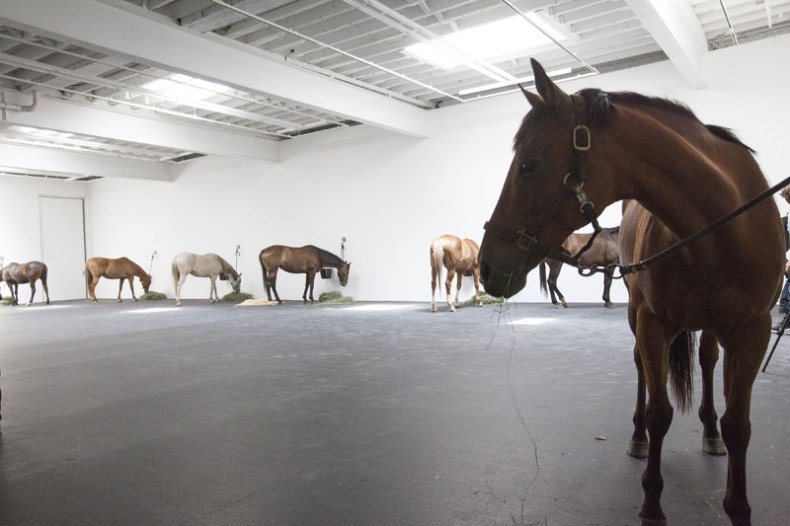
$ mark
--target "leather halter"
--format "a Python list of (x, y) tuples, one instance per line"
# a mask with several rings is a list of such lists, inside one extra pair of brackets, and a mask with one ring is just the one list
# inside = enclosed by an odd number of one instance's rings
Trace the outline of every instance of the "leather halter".
[[(562, 183), (563, 192), (558, 193), (552, 201), (544, 208), (542, 213), (524, 228), (519, 230), (501, 227), (486, 221), (484, 228), (487, 232), (495, 235), (507, 243), (511, 243), (526, 253), (527, 258), (533, 251), (542, 256), (557, 260), (578, 267), (578, 259), (591, 245), (601, 229), (598, 223), (594, 203), (589, 200), (583, 189), (584, 184), (589, 178), (587, 167), (587, 153), (591, 147), (591, 136), (589, 128), (584, 124), (586, 115), (584, 98), (579, 95), (571, 95), (575, 116), (575, 123), (572, 139), (574, 163), (571, 169), (564, 177)], [(587, 243), (573, 256), (560, 247), (556, 248), (545, 245), (538, 238), (539, 233), (546, 224), (553, 219), (564, 200), (567, 194), (574, 196), (579, 204), (579, 212), (595, 229)]]

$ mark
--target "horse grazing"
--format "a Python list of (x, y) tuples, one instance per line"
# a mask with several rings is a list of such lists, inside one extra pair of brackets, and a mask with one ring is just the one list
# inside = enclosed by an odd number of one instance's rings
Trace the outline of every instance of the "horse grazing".
[[(733, 525), (751, 525), (746, 486), (746, 454), (751, 434), (750, 403), (752, 387), (770, 337), (771, 312), (781, 285), (785, 243), (774, 200), (762, 200), (725, 225), (646, 263), (641, 261), (702, 230), (769, 188), (751, 150), (725, 128), (702, 124), (688, 108), (673, 102), (632, 93), (608, 93), (589, 89), (570, 96), (559, 89), (535, 60), (532, 64), (538, 94), (523, 90), (531, 108), (515, 137), (515, 153), (499, 200), (488, 224), (481, 248), (481, 278), (490, 294), (511, 296), (525, 286), (526, 274), (557, 248), (571, 232), (596, 219), (597, 212), (615, 201), (633, 199), (625, 208), (620, 230), (620, 253), (629, 285), (628, 320), (636, 339), (634, 354), (639, 379), (648, 397), (644, 411), (637, 402), (634, 439), (646, 441), (642, 428), (649, 432), (648, 461), (642, 480), (644, 499), (640, 514), (645, 524), (666, 524), (660, 501), (663, 484), (661, 469), (662, 444), (673, 416), (666, 383), (670, 376), (679, 408), (689, 407), (692, 385), (693, 344), (688, 332), (702, 330), (703, 405), (711, 387), (706, 386), (720, 343), (724, 351), (724, 395), (727, 407), (719, 423), (728, 455), (728, 474), (723, 506)], [(711, 402), (700, 413), (707, 434), (716, 427), (716, 415)]]
[(327, 251), (311, 245), (296, 248), (280, 245), (272, 245), (262, 250), (259, 255), (259, 259), (262, 269), (264, 287), (266, 291), (268, 300), (272, 302), (272, 292), (278, 303), (282, 303), (276, 289), (277, 271), (281, 269), (290, 273), (306, 273), (303, 301), (307, 303), (307, 294), (309, 289), (310, 302), (314, 303), (313, 292), (316, 272), (323, 268), (331, 267), (337, 269), (341, 286), (346, 286), (350, 269), (350, 263)]
[(183, 284), (189, 274), (199, 277), (209, 277), (211, 282), (209, 299), (211, 303), (220, 301), (217, 293), (216, 284), (216, 278), (225, 281), (229, 280), (234, 293), (240, 293), (241, 275), (225, 260), (216, 254), (211, 253), (200, 255), (188, 252), (177, 254), (172, 263), (171, 268), (176, 298), (176, 305), (181, 305), (180, 295)]
[(6, 265), (0, 269), (1, 278), (7, 285), (11, 291), (12, 301), (11, 305), (18, 305), (18, 284), (30, 283), (31, 293), (30, 299), (27, 305), (32, 305), (36, 290), (35, 285), (36, 281), (40, 279), (43, 288), (46, 295), (46, 304), (50, 304), (47, 281), (48, 270), (45, 263), (38, 261), (32, 261), (22, 264), (13, 262)]
[(95, 295), (95, 289), (101, 277), (120, 280), (118, 291), (117, 301), (122, 303), (121, 294), (124, 280), (128, 280), (130, 290), (134, 301), (138, 301), (134, 291), (133, 282), (134, 276), (138, 277), (140, 281), (145, 293), (147, 293), (149, 289), (151, 281), (151, 276), (144, 271), (140, 266), (131, 260), (125, 257), (114, 259), (99, 257), (92, 257), (87, 260), (85, 268), (85, 275), (90, 297), (92, 303), (97, 304), (98, 301)]
[[(482, 306), (479, 289), (478, 245), (471, 239), (461, 239), (453, 235), (444, 234), (433, 240), (430, 247), (431, 281), (432, 292), (431, 311), (436, 313), (435, 296), (437, 283), (441, 281), (441, 271), (443, 265), (447, 270), (447, 276), (445, 280), (446, 298), (449, 312), (454, 312), (459, 301), (459, 296), (462, 283), (462, 276), (473, 276), (475, 291), (475, 301), (478, 306)], [(451, 302), (451, 284), (457, 272), (457, 282), (455, 302)]]
[[(578, 263), (580, 267), (605, 266), (619, 263), (619, 243), (618, 239), (619, 227), (603, 228), (593, 240), (591, 246), (581, 254)], [(547, 288), (553, 305), (558, 308), (567, 308), (567, 302), (558, 288), (557, 280), (562, 268), (563, 262), (546, 257), (539, 265), (540, 286), (545, 296)], [(587, 233), (573, 233), (562, 244), (562, 249), (569, 254), (574, 254), (580, 251), (586, 244), (593, 234)], [(604, 286), (602, 299), (606, 308), (614, 306), (610, 300), (610, 289), (615, 269), (612, 265), (604, 271)], [(549, 269), (548, 279), (546, 275), (546, 265)]]

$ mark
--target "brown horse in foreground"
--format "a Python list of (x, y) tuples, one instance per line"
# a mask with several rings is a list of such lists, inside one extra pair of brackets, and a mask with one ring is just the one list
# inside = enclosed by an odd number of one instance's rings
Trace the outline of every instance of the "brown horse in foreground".
[[(435, 297), (437, 282), (441, 282), (441, 271), (443, 265), (447, 270), (447, 276), (445, 280), (446, 298), (449, 311), (454, 312), (459, 301), (459, 296), (462, 283), (462, 276), (473, 276), (475, 291), (475, 301), (478, 306), (482, 306), (479, 290), (479, 275), (478, 258), (479, 248), (475, 241), (445, 234), (434, 239), (430, 247), (431, 279), (432, 292), (431, 311), (436, 313)], [(455, 302), (451, 302), (451, 285), (457, 272), (457, 282)]]
[[(580, 267), (604, 266), (619, 263), (619, 243), (618, 238), (619, 226), (608, 228), (604, 227), (594, 239), (590, 247), (581, 254), (578, 262)], [(547, 289), (550, 294), (552, 304), (558, 308), (567, 308), (568, 304), (558, 288), (557, 281), (563, 265), (561, 261), (546, 258), (539, 265), (540, 286), (545, 296)], [(592, 233), (573, 233), (562, 244), (562, 249), (572, 255), (577, 253), (586, 245)], [(614, 306), (610, 300), (610, 291), (615, 267), (610, 267), (604, 271), (604, 283), (603, 296), (604, 306), (608, 308)], [(546, 266), (549, 266), (549, 274), (546, 278)]]
[(147, 293), (149, 289), (151, 281), (151, 276), (144, 271), (140, 266), (131, 260), (125, 257), (114, 259), (99, 257), (92, 257), (87, 260), (85, 267), (85, 275), (90, 297), (92, 303), (96, 304), (98, 301), (95, 295), (95, 289), (101, 277), (120, 280), (118, 291), (117, 301), (122, 303), (121, 294), (124, 280), (128, 280), (130, 290), (134, 301), (138, 301), (134, 291), (133, 282), (135, 276), (138, 277), (145, 293)]
[(327, 251), (311, 245), (298, 248), (279, 245), (273, 245), (262, 250), (259, 255), (259, 259), (262, 269), (264, 287), (266, 291), (268, 300), (272, 302), (272, 292), (278, 303), (282, 303), (276, 289), (277, 271), (281, 269), (290, 273), (306, 273), (303, 299), (306, 304), (308, 289), (310, 302), (314, 303), (313, 292), (316, 273), (323, 268), (331, 267), (338, 270), (338, 276), (341, 286), (346, 286), (349, 274), (350, 264), (337, 256)]
[(13, 262), (6, 265), (0, 270), (2, 281), (5, 281), (11, 291), (12, 301), (11, 305), (18, 305), (18, 284), (30, 283), (31, 293), (30, 299), (27, 305), (32, 305), (36, 290), (35, 282), (40, 279), (46, 296), (46, 304), (50, 304), (47, 281), (48, 270), (46, 264), (39, 261), (32, 261), (22, 264)]
[[(516, 135), (515, 153), (498, 203), (492, 215), (481, 248), (481, 277), (490, 294), (511, 296), (524, 287), (527, 273), (572, 232), (594, 219), (599, 210), (618, 200), (634, 199), (624, 211), (620, 233), (620, 254), (624, 265), (641, 261), (700, 231), (769, 188), (750, 150), (725, 128), (702, 124), (687, 107), (668, 101), (635, 94), (585, 90), (570, 97), (557, 87), (536, 61), (532, 62), (538, 94), (523, 91), (532, 107)], [(651, 265), (630, 267), (638, 271), (627, 276), (629, 288), (628, 320), (636, 339), (634, 353), (638, 374), (648, 397), (646, 406), (637, 402), (634, 441), (647, 440), (639, 435), (646, 427), (649, 437), (647, 465), (642, 480), (644, 499), (640, 514), (645, 524), (666, 524), (660, 501), (664, 483), (661, 473), (662, 444), (673, 417), (666, 381), (671, 376), (676, 399), (681, 410), (689, 406), (692, 384), (690, 331), (702, 330), (703, 386), (712, 375), (719, 342), (724, 350), (724, 395), (727, 407), (721, 419), (721, 433), (728, 455), (728, 475), (723, 507), (734, 526), (752, 525), (746, 486), (746, 454), (751, 435), (750, 406), (752, 387), (770, 337), (771, 314), (781, 283), (785, 246), (776, 202), (769, 198), (712, 232)], [(705, 433), (715, 428), (716, 413), (703, 394)]]

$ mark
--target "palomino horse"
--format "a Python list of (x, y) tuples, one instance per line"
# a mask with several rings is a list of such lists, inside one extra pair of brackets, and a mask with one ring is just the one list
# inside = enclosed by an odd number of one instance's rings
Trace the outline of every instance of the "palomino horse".
[(308, 287), (310, 302), (314, 302), (313, 294), (315, 275), (320, 269), (329, 267), (337, 269), (341, 286), (346, 286), (349, 274), (350, 264), (337, 256), (327, 251), (311, 245), (297, 248), (279, 245), (272, 245), (262, 250), (259, 255), (259, 259), (262, 270), (264, 287), (266, 291), (268, 300), (272, 302), (272, 292), (277, 303), (282, 303), (276, 289), (277, 271), (281, 269), (290, 273), (306, 273), (303, 301), (307, 302)]
[(171, 269), (176, 297), (176, 305), (181, 305), (180, 295), (183, 284), (189, 274), (199, 277), (209, 277), (211, 281), (209, 301), (214, 302), (220, 301), (217, 293), (216, 284), (216, 278), (225, 281), (229, 280), (234, 292), (239, 293), (241, 280), (241, 275), (225, 260), (216, 254), (211, 253), (198, 255), (187, 251), (176, 256), (172, 262)]
[[(578, 263), (579, 267), (586, 268), (594, 266), (608, 267), (603, 271), (604, 277), (603, 299), (605, 307), (613, 307), (610, 298), (610, 290), (615, 268), (609, 265), (619, 263), (619, 243), (618, 239), (619, 227), (604, 228), (595, 236), (590, 247), (581, 254)], [(563, 262), (546, 257), (539, 265), (540, 286), (545, 296), (547, 288), (551, 298), (552, 304), (558, 308), (567, 308), (567, 302), (558, 288), (557, 280), (562, 268)], [(577, 253), (586, 245), (592, 234), (588, 233), (573, 233), (562, 244), (562, 249), (571, 254)], [(549, 266), (549, 274), (546, 278), (545, 266)]]
[[(746, 486), (746, 454), (751, 434), (750, 413), (751, 390), (770, 337), (771, 315), (782, 277), (784, 244), (778, 210), (773, 199), (760, 201), (732, 221), (665, 254), (645, 263), (647, 258), (700, 231), (753, 198), (765, 195), (768, 185), (749, 149), (725, 128), (702, 124), (686, 106), (636, 94), (584, 90), (570, 97), (558, 88), (536, 61), (532, 62), (538, 94), (523, 91), (533, 109), (526, 115), (515, 139), (515, 154), (498, 203), (492, 215), (481, 248), (481, 274), (486, 290), (495, 295), (512, 296), (524, 286), (527, 272), (558, 247), (571, 232), (596, 219), (597, 211), (618, 200), (635, 199), (625, 210), (620, 231), (620, 254), (629, 276), (628, 320), (636, 339), (635, 359), (640, 381), (644, 380), (648, 398), (643, 420), (649, 434), (648, 461), (642, 480), (645, 495), (640, 515), (644, 523), (666, 524), (660, 501), (663, 484), (661, 473), (662, 444), (674, 414), (666, 389), (670, 371), (679, 407), (687, 407), (691, 393), (691, 340), (687, 332), (702, 329), (706, 356), (719, 344), (724, 348), (724, 394), (727, 408), (721, 419), (721, 432), (728, 454), (728, 474), (723, 506), (733, 525), (751, 525)], [(715, 410), (705, 417), (715, 423)]]
[(36, 291), (35, 282), (40, 279), (46, 296), (46, 304), (50, 304), (47, 281), (48, 270), (46, 264), (39, 261), (32, 261), (22, 264), (13, 262), (6, 265), (0, 270), (2, 281), (5, 281), (11, 291), (12, 301), (11, 305), (18, 305), (18, 284), (30, 283), (31, 293), (30, 299), (27, 305), (31, 305), (33, 301)]
[[(459, 297), (463, 275), (472, 275), (474, 280), (475, 294), (475, 300), (478, 306), (482, 306), (479, 290), (479, 275), (478, 258), (479, 248), (475, 241), (468, 239), (461, 239), (453, 235), (444, 234), (433, 240), (430, 247), (431, 279), (432, 292), (431, 311), (436, 313), (435, 296), (437, 283), (441, 281), (441, 271), (443, 265), (447, 270), (447, 276), (445, 280), (446, 298), (449, 311), (454, 312), (459, 301)], [(451, 302), (451, 285), (457, 272), (457, 282), (455, 302)]]
[(98, 303), (95, 294), (95, 289), (101, 277), (120, 280), (118, 291), (117, 301), (122, 303), (121, 294), (124, 280), (128, 280), (130, 290), (134, 301), (138, 301), (133, 286), (133, 280), (136, 275), (139, 279), (146, 294), (149, 289), (151, 281), (151, 276), (144, 271), (138, 264), (125, 257), (114, 259), (99, 257), (92, 257), (87, 260), (85, 268), (85, 274), (89, 292), (92, 303)]

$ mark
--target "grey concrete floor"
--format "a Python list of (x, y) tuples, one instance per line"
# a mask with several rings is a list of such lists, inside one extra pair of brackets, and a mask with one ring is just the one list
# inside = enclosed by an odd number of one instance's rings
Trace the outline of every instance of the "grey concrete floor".
[[(626, 456), (636, 387), (631, 338), (622, 304), (612, 309), (590, 304), (557, 311), (548, 304), (519, 304), (430, 314), (428, 303), (318, 306), (238, 307), (193, 300), (176, 309), (171, 301), (118, 304), (106, 299), (100, 306), (78, 301), (0, 309), (3, 420), (0, 424), (0, 525), (634, 525), (642, 498), (640, 478), (645, 462)], [(790, 525), (790, 418), (790, 335), (782, 340), (767, 373), (760, 373), (753, 395), (753, 433), (749, 457), (749, 490), (755, 525)], [(728, 525), (721, 507), (727, 460), (702, 454), (696, 414), (676, 414), (664, 447), (664, 509), (672, 525)], [(720, 365), (717, 371), (717, 403), (723, 413)]]

